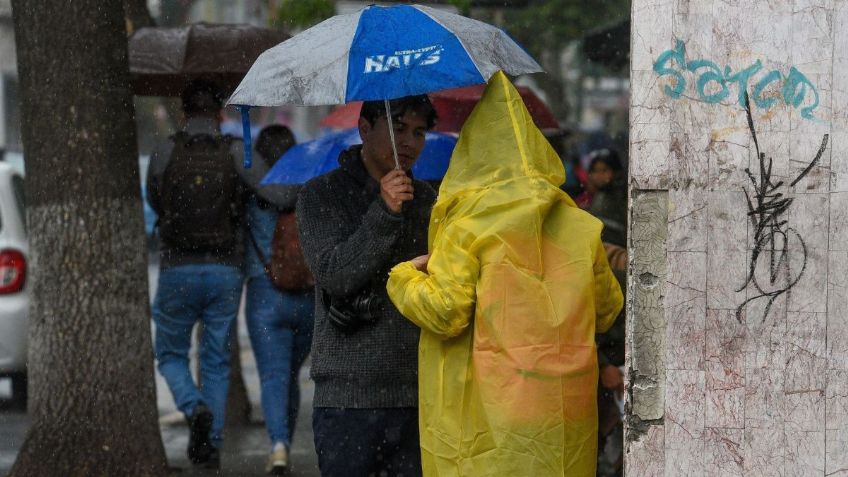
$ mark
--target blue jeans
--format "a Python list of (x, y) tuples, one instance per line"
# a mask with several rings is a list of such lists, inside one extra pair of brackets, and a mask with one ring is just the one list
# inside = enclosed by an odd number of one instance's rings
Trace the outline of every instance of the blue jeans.
[[(189, 417), (200, 402), (205, 403), (214, 416), (210, 437), (213, 445), (220, 448), (225, 417), (225, 409), (229, 380), (230, 355), (229, 344), (229, 334), (238, 312), (243, 277), (238, 267), (210, 264), (198, 264), (172, 267), (161, 270), (152, 312), (156, 326), (155, 339), (155, 351), (159, 371), (166, 381), (179, 410)], [(198, 321), (204, 325), (199, 352), (201, 388), (195, 385), (189, 367), (189, 352), (193, 327)]]
[(249, 277), (247, 282), (246, 303), (246, 322), (255, 358), (261, 386), (261, 401), (267, 430), (272, 444), (280, 441), (290, 447), (300, 402), (298, 376), (300, 368), (310, 351), (313, 327), (314, 309), (314, 293), (312, 289), (294, 292), (277, 290), (265, 274)]

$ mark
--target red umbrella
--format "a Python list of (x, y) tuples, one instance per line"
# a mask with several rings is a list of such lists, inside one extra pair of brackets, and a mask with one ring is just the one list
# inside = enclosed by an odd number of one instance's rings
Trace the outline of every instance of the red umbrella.
[[(445, 90), (429, 94), (438, 115), (438, 122), (434, 129), (436, 132), (458, 133), (473, 109), (482, 96), (486, 85), (477, 85), (467, 87)], [(544, 134), (552, 134), (560, 132), (558, 122), (548, 107), (533, 91), (526, 87), (518, 86), (518, 90), (536, 125)], [(321, 126), (333, 128), (356, 128), (362, 103), (358, 101), (348, 103), (338, 107), (321, 121)]]

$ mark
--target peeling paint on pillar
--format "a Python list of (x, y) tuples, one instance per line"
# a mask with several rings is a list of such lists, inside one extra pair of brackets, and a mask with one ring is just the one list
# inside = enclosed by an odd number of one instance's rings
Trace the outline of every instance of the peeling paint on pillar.
[(627, 316), (632, 317), (627, 328), (629, 384), (629, 390), (631, 417), (641, 422), (658, 420), (663, 418), (665, 374), (664, 354), (666, 321), (664, 309), (668, 208), (668, 193), (664, 191), (639, 191), (633, 197), (630, 265), (631, 279)]
[(628, 289), (626, 343), (627, 388), (625, 430), (626, 475), (659, 475), (664, 458), (664, 439), (663, 425), (666, 372), (664, 359), (666, 318), (664, 308), (668, 210), (668, 193), (664, 191), (635, 191), (632, 197)]

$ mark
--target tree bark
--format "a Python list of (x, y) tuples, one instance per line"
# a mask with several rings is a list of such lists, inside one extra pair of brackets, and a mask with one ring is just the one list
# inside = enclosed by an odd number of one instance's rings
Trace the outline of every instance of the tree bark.
[(167, 466), (158, 426), (150, 330), (146, 262), (133, 104), (128, 72), (127, 46), (123, 4), (96, 0), (12, 0), (22, 103), (22, 132), (27, 174), (27, 214), (30, 238), (31, 292), (29, 350), (30, 410), (33, 422), (9, 476), (165, 476)]

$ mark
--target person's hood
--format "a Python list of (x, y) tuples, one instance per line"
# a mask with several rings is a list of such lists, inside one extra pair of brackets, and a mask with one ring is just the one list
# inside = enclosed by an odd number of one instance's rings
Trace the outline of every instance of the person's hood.
[(490, 80), (482, 97), (463, 126), (448, 169), (439, 191), (440, 199), (470, 190), (488, 187), (519, 178), (530, 178), (546, 181), (558, 188), (565, 181), (565, 171), (561, 160), (548, 141), (534, 123), (518, 92), (503, 72), (498, 71)]
[(450, 222), (452, 218), (482, 213), (501, 215), (500, 227), (516, 221), (528, 221), (538, 225), (552, 205), (561, 201), (569, 206), (576, 207), (572, 199), (559, 188), (565, 178), (564, 166), (549, 142), (535, 125), (517, 90), (509, 81), (503, 72), (498, 72), (490, 79), (482, 97), (463, 126), (431, 215), (429, 240), (431, 245), (440, 228)]

